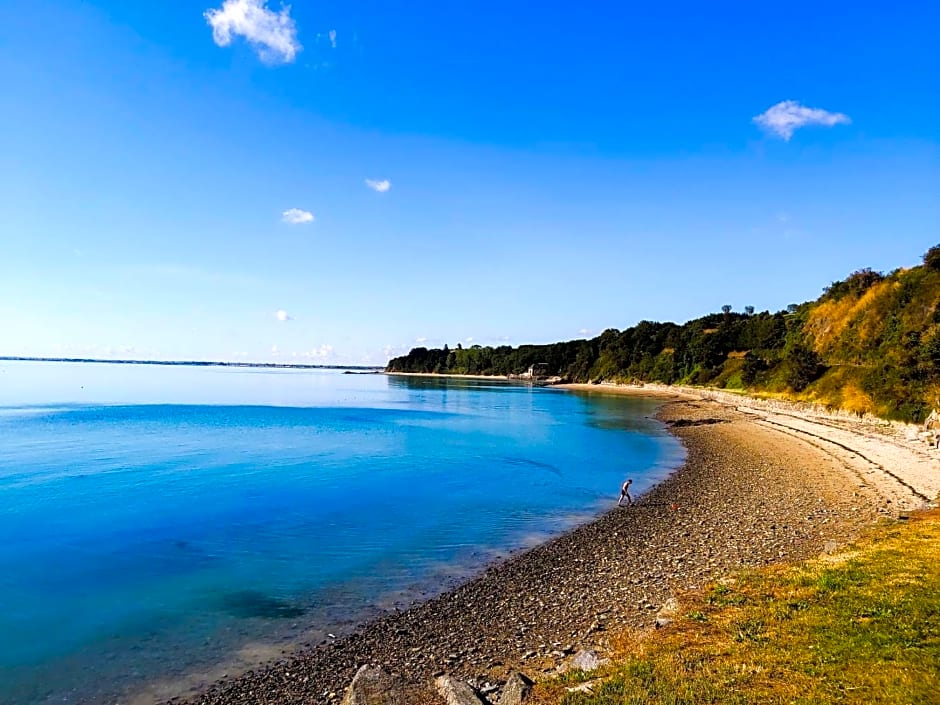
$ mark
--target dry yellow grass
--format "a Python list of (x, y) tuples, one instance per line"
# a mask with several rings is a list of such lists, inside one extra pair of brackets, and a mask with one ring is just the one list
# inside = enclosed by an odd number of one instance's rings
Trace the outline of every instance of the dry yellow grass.
[(815, 350), (823, 356), (829, 355), (851, 325), (857, 324), (856, 341), (860, 346), (878, 336), (884, 324), (884, 318), (870, 313), (888, 301), (900, 285), (897, 281), (886, 280), (873, 285), (859, 297), (847, 296), (837, 300), (824, 301), (816, 305), (811, 312), (805, 326), (806, 332), (810, 334), (815, 342)]
[[(911, 519), (910, 523), (881, 526), (867, 538), (838, 556), (827, 556), (795, 566), (778, 566), (740, 575), (735, 580), (718, 583), (701, 592), (681, 596), (684, 615), (663, 630), (642, 634), (629, 631), (614, 640), (615, 662), (597, 674), (575, 673), (537, 685), (535, 702), (573, 705), (692, 705), (726, 703), (815, 704), (940, 703), (940, 533), (940, 513), (936, 510)], [(593, 694), (567, 692), (573, 683), (592, 679)]]

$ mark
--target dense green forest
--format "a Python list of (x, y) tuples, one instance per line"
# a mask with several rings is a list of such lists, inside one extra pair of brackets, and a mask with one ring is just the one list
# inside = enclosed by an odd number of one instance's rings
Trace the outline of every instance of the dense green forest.
[(574, 382), (652, 382), (700, 385), (781, 395), (820, 402), (832, 407), (908, 421), (921, 421), (933, 407), (940, 407), (940, 244), (926, 252), (923, 265), (884, 274), (866, 268), (828, 286), (819, 299), (776, 312), (734, 311), (730, 308), (681, 324), (643, 321), (625, 330), (609, 329), (593, 339), (538, 345), (429, 349), (421, 347), (390, 361), (386, 371), (517, 376), (536, 364), (540, 373)]

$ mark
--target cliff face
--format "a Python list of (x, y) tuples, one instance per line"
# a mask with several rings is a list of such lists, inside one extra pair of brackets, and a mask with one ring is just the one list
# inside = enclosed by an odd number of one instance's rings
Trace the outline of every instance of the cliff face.
[(416, 348), (405, 356), (390, 361), (387, 371), (517, 375), (536, 365), (548, 376), (559, 375), (574, 382), (619, 381), (646, 381), (703, 385), (778, 394), (905, 421), (922, 421), (933, 407), (940, 407), (940, 245), (927, 252), (923, 265), (884, 275), (866, 268), (830, 285), (816, 301), (791, 306), (781, 312), (733, 312), (728, 305), (719, 312), (680, 325), (645, 321), (625, 330), (610, 329), (595, 338), (543, 345), (430, 349)]

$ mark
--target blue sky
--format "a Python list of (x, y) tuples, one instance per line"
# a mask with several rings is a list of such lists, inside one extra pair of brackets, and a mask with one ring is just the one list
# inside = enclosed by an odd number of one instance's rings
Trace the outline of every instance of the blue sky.
[(417, 345), (544, 342), (581, 337), (646, 319), (682, 321), (729, 305), (773, 310), (817, 296), (824, 285), (863, 266), (886, 270), (917, 263), (924, 250), (940, 241), (940, 59), (933, 31), (940, 22), (940, 5), (927, 2), (896, 3), (873, 10), (856, 2), (775, 5), (587, 3), (295, 2), (289, 7), (260, 0), (144, 1), (5, 0), (0, 13), (0, 354), (377, 363)]

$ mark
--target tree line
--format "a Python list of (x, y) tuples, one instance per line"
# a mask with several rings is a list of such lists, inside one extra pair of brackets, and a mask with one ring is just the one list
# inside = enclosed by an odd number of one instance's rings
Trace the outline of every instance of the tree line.
[(540, 345), (413, 348), (407, 355), (390, 360), (386, 371), (486, 375), (520, 375), (535, 365), (547, 376), (557, 376), (572, 382), (648, 382), (701, 385), (787, 394), (893, 418), (920, 421), (932, 406), (940, 406), (940, 248), (929, 249), (922, 266), (896, 270), (887, 275), (866, 268), (855, 272), (844, 280), (831, 283), (816, 301), (791, 305), (784, 311), (756, 313), (750, 305), (737, 313), (728, 304), (719, 311), (681, 324), (644, 321), (623, 330), (609, 329), (594, 338)]

